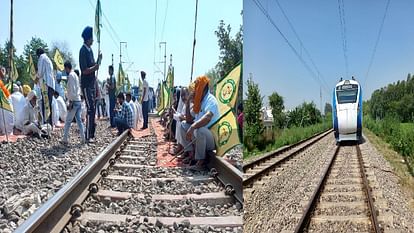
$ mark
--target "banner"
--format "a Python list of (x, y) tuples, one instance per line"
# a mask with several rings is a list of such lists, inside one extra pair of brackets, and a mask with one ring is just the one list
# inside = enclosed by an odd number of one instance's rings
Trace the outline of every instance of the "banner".
[(58, 51), (57, 47), (54, 55), (54, 60), (56, 67), (59, 71), (63, 71), (64, 69), (64, 61), (62, 56), (59, 50)]
[(232, 111), (229, 110), (215, 123), (209, 128), (212, 133), (215, 141), (216, 147), (216, 152), (217, 156), (223, 156), (227, 151), (231, 150), (235, 146), (240, 144), (240, 140), (238, 134), (238, 128), (236, 118)]
[(8, 98), (10, 94), (10, 93), (7, 89), (7, 88), (2, 81), (1, 79), (0, 81), (0, 108), (10, 112), (13, 112), (13, 108)]
[(122, 66), (121, 62), (119, 65), (117, 81), (116, 83), (117, 87), (116, 86), (117, 93), (123, 92), (124, 90), (125, 78), (125, 74), (122, 67)]
[(28, 74), (29, 74), (33, 81), (34, 80), (36, 79), (36, 72), (33, 61), (31, 54), (29, 54), (29, 59), (28, 66), (26, 70)]
[(11, 66), (11, 72), (10, 77), (11, 75), (11, 80), (13, 80), (13, 82), (17, 80), (19, 76), (16, 65), (15, 60), (13, 60), (11, 64), (12, 68)]
[(42, 96), (42, 100), (44, 104), (45, 113), (44, 113), (43, 117), (43, 121), (44, 123), (48, 122), (48, 120), (50, 116), (51, 112), (50, 110), (51, 106), (49, 105), (48, 90), (47, 85), (41, 81), (40, 81)]
[(225, 113), (231, 109), (235, 108), (236, 101), (237, 101), (239, 82), (240, 82), (241, 70), (241, 64), (239, 64), (229, 73), (222, 79), (217, 82), (215, 86), (215, 96), (218, 102), (219, 108), (220, 113)]

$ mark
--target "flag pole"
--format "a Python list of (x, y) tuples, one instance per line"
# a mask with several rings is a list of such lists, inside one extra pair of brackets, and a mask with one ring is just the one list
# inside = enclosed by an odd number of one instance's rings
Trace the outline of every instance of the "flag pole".
[(192, 82), (193, 73), (194, 63), (194, 58), (196, 42), (196, 36), (197, 20), (198, 4), (198, 0), (196, 0), (195, 17), (194, 30), (193, 45), (192, 56), (191, 73), (190, 78), (190, 82)]

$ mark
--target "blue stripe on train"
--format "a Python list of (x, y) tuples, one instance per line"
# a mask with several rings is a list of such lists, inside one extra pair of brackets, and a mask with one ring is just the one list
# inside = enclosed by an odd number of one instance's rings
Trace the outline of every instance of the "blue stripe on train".
[(335, 95), (336, 88), (334, 88), (333, 93), (333, 102), (332, 107), (333, 105), (332, 111), (333, 109), (332, 113), (333, 125), (334, 131), (338, 131), (338, 121), (336, 113), (337, 112), (336, 105), (336, 93)]

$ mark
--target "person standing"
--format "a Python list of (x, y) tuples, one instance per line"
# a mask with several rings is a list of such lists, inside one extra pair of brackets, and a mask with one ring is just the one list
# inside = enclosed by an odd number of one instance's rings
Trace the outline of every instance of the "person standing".
[(108, 68), (109, 78), (108, 77), (107, 87), (109, 98), (109, 105), (110, 123), (110, 127), (114, 128), (115, 127), (114, 116), (114, 112), (116, 101), (116, 80), (114, 74), (114, 69), (112, 65), (111, 64)]
[(45, 51), (41, 48), (37, 48), (36, 53), (37, 57), (38, 55), (37, 76), (39, 79), (39, 85), (41, 89), (43, 85), (43, 82), (45, 82), (47, 86), (47, 94), (49, 107), (50, 111), (50, 115), (48, 119), (45, 119), (46, 116), (45, 111), (45, 104), (43, 100), (42, 102), (42, 107), (43, 117), (44, 121), (50, 123), (48, 124), (53, 125), (52, 120), (53, 111), (52, 108), (52, 104), (53, 96), (55, 89), (56, 82), (53, 71), (53, 65), (50, 59), (45, 53)]
[(148, 83), (146, 80), (146, 73), (143, 71), (141, 71), (141, 76), (143, 84), (143, 91), (141, 101), (142, 105), (143, 123), (143, 127), (140, 129), (147, 129), (148, 127), (148, 118), (149, 104), (148, 100), (149, 96), (149, 88)]
[(72, 64), (67, 60), (64, 64), (64, 68), (68, 75), (67, 80), (67, 98), (69, 102), (68, 109), (69, 110), (66, 116), (65, 124), (64, 129), (64, 135), (62, 141), (63, 144), (67, 144), (68, 140), (69, 130), (74, 117), (75, 117), (77, 124), (78, 124), (81, 141), (81, 144), (85, 142), (84, 128), (81, 117), (81, 112), (82, 110), (80, 92), (81, 94), (79, 83), (79, 79), (75, 72), (72, 69)]
[(96, 63), (94, 57), (91, 47), (93, 43), (93, 31), (92, 27), (88, 26), (82, 31), (82, 38), (84, 39), (84, 43), (80, 50), (79, 57), (79, 63), (81, 71), (81, 87), (87, 109), (86, 130), (85, 140), (93, 144), (95, 136), (95, 108), (96, 86), (95, 84), (96, 80), (95, 73), (99, 68), (100, 62), (102, 58), (102, 54), (99, 52), (98, 59)]

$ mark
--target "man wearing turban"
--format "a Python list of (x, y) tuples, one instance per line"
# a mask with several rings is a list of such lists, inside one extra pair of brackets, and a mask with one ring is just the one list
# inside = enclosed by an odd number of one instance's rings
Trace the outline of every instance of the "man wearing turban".
[(96, 84), (96, 79), (95, 72), (99, 69), (101, 58), (102, 60), (102, 55), (99, 51), (98, 59), (96, 63), (94, 57), (91, 47), (93, 43), (93, 31), (92, 27), (87, 26), (82, 33), (82, 38), (84, 39), (84, 43), (80, 50), (79, 57), (79, 63), (81, 71), (81, 87), (84, 98), (85, 96), (85, 101), (87, 109), (86, 131), (85, 138), (87, 142), (94, 142), (95, 132), (95, 106)]
[(22, 119), (17, 122), (16, 123), (16, 128), (22, 130), (23, 134), (27, 134), (25, 135), (31, 134), (39, 138), (42, 136), (47, 136), (47, 133), (45, 129), (42, 130), (42, 126), (40, 124), (37, 119), (37, 116), (39, 112), (39, 108), (37, 105), (37, 99), (36, 92), (32, 90), (28, 94), (26, 98), (27, 100), (26, 104), (23, 109), (21, 115), (22, 113)]
[[(209, 78), (206, 76), (201, 76), (196, 79), (193, 86), (190, 85), (190, 90), (193, 90), (193, 94), (190, 95), (190, 99), (193, 99), (193, 110), (195, 117), (193, 121), (182, 124), (180, 136), (186, 153), (192, 151), (191, 142), (195, 143), (195, 157), (196, 163), (194, 168), (201, 169), (205, 166), (206, 151), (215, 149), (215, 141), (209, 127), (219, 119), (220, 115), (217, 101), (214, 95), (211, 94), (209, 90)], [(187, 101), (186, 105), (187, 111), (187, 115), (189, 115), (190, 104)]]

